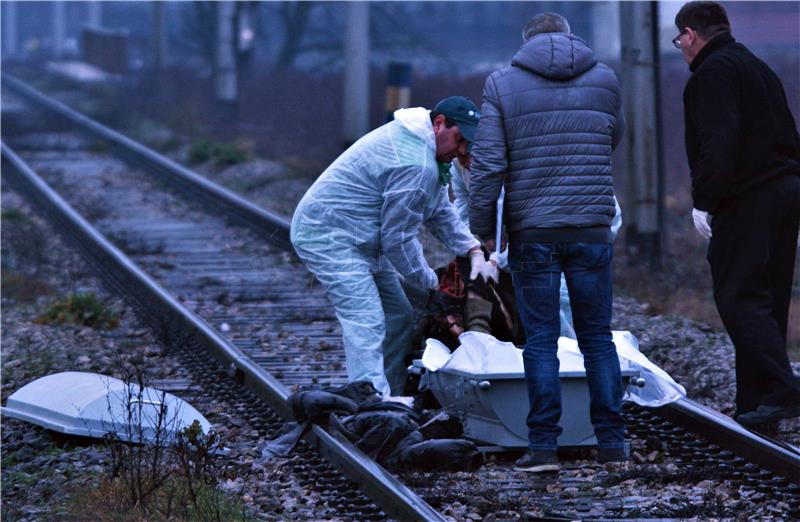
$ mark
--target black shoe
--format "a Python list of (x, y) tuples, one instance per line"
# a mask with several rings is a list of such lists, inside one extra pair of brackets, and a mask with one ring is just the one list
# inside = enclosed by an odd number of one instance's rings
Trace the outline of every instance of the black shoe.
[(754, 410), (740, 414), (736, 418), (737, 422), (745, 426), (749, 426), (772, 423), (787, 418), (800, 417), (800, 404), (790, 405), (777, 405), (775, 406), (762, 404)]
[(560, 467), (556, 451), (552, 450), (536, 450), (538, 451), (528, 450), (522, 457), (515, 462), (514, 466), (514, 470), (518, 471), (535, 472), (533, 473), (558, 471)]
[(736, 422), (739, 422), (739, 418), (743, 415), (751, 412), (754, 410), (750, 410), (743, 412), (737, 409), (733, 414), (732, 417)]
[(624, 462), (628, 460), (628, 454), (625, 447), (598, 447), (597, 452), (597, 462), (601, 463), (618, 462)]

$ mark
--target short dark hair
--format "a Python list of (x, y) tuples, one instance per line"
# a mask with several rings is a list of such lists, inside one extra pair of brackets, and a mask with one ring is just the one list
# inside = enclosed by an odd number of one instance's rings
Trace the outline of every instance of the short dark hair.
[(535, 35), (543, 33), (550, 33), (554, 32), (567, 33), (571, 32), (569, 24), (566, 18), (559, 14), (551, 12), (544, 12), (536, 15), (528, 21), (523, 30), (523, 41), (527, 41)]
[(728, 32), (731, 30), (727, 14), (723, 6), (717, 2), (713, 1), (693, 1), (685, 4), (675, 16), (675, 24), (678, 30), (682, 31), (687, 27), (691, 28), (699, 34), (703, 39), (709, 39), (723, 32)]

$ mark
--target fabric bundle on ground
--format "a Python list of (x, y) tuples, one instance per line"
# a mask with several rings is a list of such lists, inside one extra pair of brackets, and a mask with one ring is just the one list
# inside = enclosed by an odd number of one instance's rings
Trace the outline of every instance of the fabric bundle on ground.
[(400, 403), (383, 401), (370, 382), (361, 381), (338, 387), (306, 389), (293, 393), (289, 399), (296, 422), (287, 423), (277, 437), (261, 446), (262, 458), (286, 457), (312, 423), (329, 426), (333, 432), (340, 434), (369, 456), (390, 469), (441, 470), (473, 470), (479, 468), (483, 461), (482, 455), (473, 442), (459, 438), (463, 433), (463, 427), (457, 417), (446, 411), (440, 411), (426, 419), (418, 412)]

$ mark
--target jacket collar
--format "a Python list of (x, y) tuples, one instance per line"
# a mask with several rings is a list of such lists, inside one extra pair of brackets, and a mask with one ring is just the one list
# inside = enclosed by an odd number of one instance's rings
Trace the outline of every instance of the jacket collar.
[(408, 108), (400, 109), (394, 112), (394, 120), (404, 127), (411, 133), (420, 138), (435, 149), (435, 137), (430, 117), (430, 111), (421, 107)]
[(732, 36), (731, 33), (727, 31), (712, 38), (699, 52), (690, 65), (689, 69), (693, 72), (701, 65), (704, 60), (714, 52), (731, 43), (735, 42), (735, 40)]

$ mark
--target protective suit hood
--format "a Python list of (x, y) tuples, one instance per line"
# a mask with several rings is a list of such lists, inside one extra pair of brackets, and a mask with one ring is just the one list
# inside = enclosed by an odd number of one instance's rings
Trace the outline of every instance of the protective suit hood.
[(589, 70), (597, 64), (597, 60), (593, 52), (582, 39), (572, 34), (560, 33), (543, 33), (533, 37), (524, 43), (512, 60), (512, 65), (528, 70), (552, 80), (568, 80), (578, 76)]
[(400, 109), (394, 112), (394, 119), (409, 131), (422, 139), (436, 151), (435, 138), (431, 121), (430, 120), (430, 111), (422, 107)]

